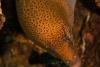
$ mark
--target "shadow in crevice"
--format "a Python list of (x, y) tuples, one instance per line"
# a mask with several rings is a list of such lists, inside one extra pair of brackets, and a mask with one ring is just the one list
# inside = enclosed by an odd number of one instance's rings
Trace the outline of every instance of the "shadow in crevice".
[(87, 10), (89, 10), (94, 13), (96, 13), (100, 15), (100, 8), (96, 6), (95, 0), (80, 0), (80, 1), (85, 8), (87, 8)]

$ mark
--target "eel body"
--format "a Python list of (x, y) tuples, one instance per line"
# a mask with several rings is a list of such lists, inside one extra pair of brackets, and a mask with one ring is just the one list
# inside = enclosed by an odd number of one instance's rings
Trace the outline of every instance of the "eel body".
[(72, 31), (73, 27), (73, 23), (74, 17), (73, 19), (74, 13), (74, 7), (73, 9), (74, 5), (72, 4), (75, 4), (75, 0), (16, 0), (16, 4), (18, 16), (19, 21), (24, 31), (28, 37), (38, 45), (45, 49), (50, 53), (53, 55), (54, 55), (62, 60), (66, 63), (68, 62), (66, 61), (70, 61), (72, 63), (76, 61), (77, 59), (77, 54), (74, 49), (74, 47), (72, 47), (73, 43), (73, 35)]

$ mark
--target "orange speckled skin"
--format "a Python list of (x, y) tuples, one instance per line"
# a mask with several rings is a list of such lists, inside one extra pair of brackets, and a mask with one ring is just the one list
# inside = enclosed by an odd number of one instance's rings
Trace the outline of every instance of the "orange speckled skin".
[(22, 27), (27, 36), (38, 45), (46, 49), (50, 53), (56, 56), (64, 61), (65, 61), (66, 64), (67, 60), (73, 62), (77, 59), (74, 56), (78, 55), (74, 52), (76, 51), (71, 47), (73, 45), (68, 42), (68, 38), (71, 42), (72, 37), (73, 33), (72, 35), (73, 21), (73, 13), (74, 13), (70, 5), (66, 2), (64, 2), (68, 0), (16, 0), (17, 11), (19, 20)]

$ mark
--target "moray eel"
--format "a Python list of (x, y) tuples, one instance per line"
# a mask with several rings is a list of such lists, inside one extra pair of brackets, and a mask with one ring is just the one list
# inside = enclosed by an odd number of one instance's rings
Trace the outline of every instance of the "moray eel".
[(45, 49), (51, 54), (59, 58), (65, 62), (66, 64), (68, 60), (71, 64), (75, 63), (76, 60), (78, 60), (77, 53), (72, 46), (74, 44), (73, 41), (73, 35), (72, 31), (73, 27), (73, 23), (74, 17), (73, 19), (74, 13), (74, 9), (75, 1), (77, 0), (16, 0), (16, 3), (18, 18), (22, 28), (28, 37), (38, 45)]

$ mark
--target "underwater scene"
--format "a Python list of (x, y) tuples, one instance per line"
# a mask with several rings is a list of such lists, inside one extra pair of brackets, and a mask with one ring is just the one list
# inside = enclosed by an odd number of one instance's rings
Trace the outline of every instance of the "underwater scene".
[(0, 67), (100, 67), (100, 0), (0, 0)]

